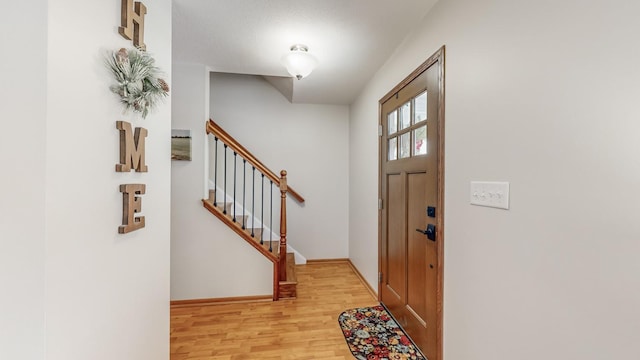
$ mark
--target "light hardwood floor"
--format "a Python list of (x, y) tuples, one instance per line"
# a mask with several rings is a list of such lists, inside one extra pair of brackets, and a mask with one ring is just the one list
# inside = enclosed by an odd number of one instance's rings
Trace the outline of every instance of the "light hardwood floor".
[(298, 288), (298, 298), (294, 300), (283, 300), (275, 302), (264, 302), (171, 308), (171, 360), (196, 359), (261, 359), (324, 359), (339, 360), (354, 359), (347, 346), (337, 321), (339, 314), (349, 308), (377, 305), (377, 301), (370, 293), (346, 262), (332, 262), (297, 266)]

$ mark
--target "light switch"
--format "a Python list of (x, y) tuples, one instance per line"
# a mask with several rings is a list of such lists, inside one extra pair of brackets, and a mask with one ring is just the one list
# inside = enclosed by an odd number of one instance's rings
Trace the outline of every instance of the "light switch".
[(470, 192), (470, 203), (474, 205), (498, 208), (505, 209), (509, 209), (509, 190), (510, 186), (509, 182), (491, 182), (471, 181)]

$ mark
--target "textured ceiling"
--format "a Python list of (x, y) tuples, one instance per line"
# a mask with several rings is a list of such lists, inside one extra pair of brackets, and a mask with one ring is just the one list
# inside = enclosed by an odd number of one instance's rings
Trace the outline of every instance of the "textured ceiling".
[(317, 69), (305, 79), (293, 81), (293, 103), (350, 104), (366, 83), (405, 37), (430, 9), (437, 0), (186, 0), (173, 0), (173, 60), (179, 62), (203, 63), (218, 72), (272, 76), (289, 76), (280, 61), (292, 44), (301, 43), (307, 45), (310, 53), (317, 57), (319, 64)]

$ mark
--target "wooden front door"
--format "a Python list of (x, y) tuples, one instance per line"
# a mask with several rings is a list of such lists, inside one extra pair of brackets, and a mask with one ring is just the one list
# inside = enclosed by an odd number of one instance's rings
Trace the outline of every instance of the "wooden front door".
[(429, 360), (440, 360), (442, 344), (443, 198), (443, 166), (444, 48), (442, 48), (406, 79), (379, 101), (382, 130), (380, 148), (380, 196), (382, 203), (379, 219), (380, 227), (379, 298), (403, 327)]

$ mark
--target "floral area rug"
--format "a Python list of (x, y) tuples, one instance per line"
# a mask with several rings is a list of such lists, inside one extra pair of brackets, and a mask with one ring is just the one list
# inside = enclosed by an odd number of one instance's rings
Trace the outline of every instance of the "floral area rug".
[(338, 319), (348, 346), (356, 359), (361, 360), (426, 360), (419, 350), (383, 306), (379, 305), (372, 307), (357, 308), (344, 311)]

